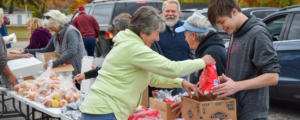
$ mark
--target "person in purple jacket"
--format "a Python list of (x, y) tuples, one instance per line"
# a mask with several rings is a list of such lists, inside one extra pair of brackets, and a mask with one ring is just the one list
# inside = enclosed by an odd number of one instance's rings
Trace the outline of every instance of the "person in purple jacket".
[(28, 46), (24, 49), (33, 49), (42, 48), (46, 47), (52, 37), (52, 35), (49, 30), (46, 30), (48, 29), (42, 27), (42, 23), (40, 19), (36, 18), (33, 18), (28, 21), (28, 28), (27, 28), (30, 32), (31, 36), (30, 38), (30, 42)]

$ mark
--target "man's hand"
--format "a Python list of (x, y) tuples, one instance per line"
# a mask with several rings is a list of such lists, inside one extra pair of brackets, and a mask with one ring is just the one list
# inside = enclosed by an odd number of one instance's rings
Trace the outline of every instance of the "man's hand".
[[(226, 82), (227, 80), (227, 82), (216, 86), (212, 88), (212, 94), (215, 95), (219, 95), (218, 98), (222, 98), (228, 96), (229, 96), (236, 93), (237, 92), (241, 90), (241, 88), (238, 82), (233, 81), (231, 78), (229, 78), (223, 74), (222, 75), (223, 78)], [(223, 95), (220, 95), (221, 94)]]
[(9, 75), (8, 76), (8, 82), (14, 86), (16, 85), (18, 80), (16, 76), (13, 74)]
[(86, 79), (85, 74), (83, 73), (76, 75), (73, 80), (73, 84), (76, 80), (78, 84), (81, 84), (82, 82), (82, 80)]
[(197, 94), (203, 95), (203, 94), (198, 88), (197, 90), (197, 86), (188, 82), (189, 81), (183, 80), (182, 85), (185, 90), (190, 96), (191, 99), (193, 95), (192, 95), (191, 91), (193, 90), (196, 96), (199, 98), (199, 95)]
[(211, 55), (204, 55), (206, 56), (202, 57), (202, 61), (203, 59), (205, 63), (207, 65), (209, 65), (215, 62), (214, 58), (211, 57)]
[(32, 54), (22, 54), (22, 58), (27, 58), (34, 57)]
[(95, 38), (95, 43), (99, 42), (98, 41), (98, 38)]
[[(176, 115), (178, 118), (181, 113), (181, 101), (180, 101), (178, 102), (177, 102), (171, 105), (171, 107), (172, 109), (173, 107), (172, 112), (174, 112), (178, 110), (177, 114)], [(182, 96), (181, 92), (180, 94), (179, 92), (180, 98)]]
[(5, 42), (5, 45), (11, 44), (9, 42)]

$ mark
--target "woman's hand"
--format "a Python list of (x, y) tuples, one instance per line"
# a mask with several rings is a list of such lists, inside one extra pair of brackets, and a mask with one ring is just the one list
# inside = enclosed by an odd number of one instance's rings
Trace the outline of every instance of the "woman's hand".
[(185, 90), (190, 96), (191, 99), (193, 95), (192, 95), (191, 91), (194, 91), (195, 95), (199, 98), (199, 97), (198, 93), (199, 94), (203, 96), (205, 95), (202, 93), (203, 92), (199, 90), (196, 85), (192, 84), (185, 80), (183, 80), (182, 85)]
[(73, 84), (76, 80), (78, 84), (81, 84), (82, 82), (82, 80), (86, 79), (85, 74), (83, 73), (76, 75), (73, 80)]
[(97, 69), (97, 66), (91, 66), (93, 70)]
[(44, 66), (45, 68), (46, 69), (47, 69), (49, 64), (50, 64), (50, 62), (46, 62)]
[(206, 55), (203, 57), (202, 58), (207, 66), (208, 65), (209, 65), (215, 62), (214, 58), (211, 57), (211, 55)]

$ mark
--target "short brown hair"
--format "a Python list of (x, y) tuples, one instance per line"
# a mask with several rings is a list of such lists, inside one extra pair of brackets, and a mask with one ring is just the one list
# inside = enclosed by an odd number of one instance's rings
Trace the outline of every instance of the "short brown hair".
[(27, 24), (29, 24), (27, 25), (31, 27), (30, 31), (33, 32), (37, 29), (44, 27), (42, 25), (42, 24), (41, 20), (37, 18), (33, 18), (29, 20), (28, 20)]
[(115, 36), (119, 31), (127, 29), (130, 22), (131, 21), (127, 18), (119, 18), (115, 20), (114, 20), (110, 26), (109, 24), (107, 31), (108, 29), (108, 33), (109, 32)]
[(120, 18), (124, 18), (131, 19), (131, 15), (127, 13), (121, 13), (115, 17), (113, 21)]
[(237, 0), (211, 0), (209, 4), (208, 9), (207, 16), (211, 24), (215, 26), (217, 22), (217, 20), (216, 22), (217, 17), (221, 17), (225, 16), (232, 17), (231, 14), (231, 13), (233, 9), (233, 8), (237, 9), (237, 11), (241, 12), (241, 9), (239, 4)]

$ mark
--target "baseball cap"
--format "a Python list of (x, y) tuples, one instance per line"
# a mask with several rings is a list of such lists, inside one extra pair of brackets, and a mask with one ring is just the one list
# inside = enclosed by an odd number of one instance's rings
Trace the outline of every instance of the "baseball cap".
[(175, 32), (178, 33), (183, 32), (187, 30), (194, 32), (203, 33), (204, 33), (208, 31), (209, 31), (209, 27), (206, 29), (195, 27), (191, 25), (186, 21), (185, 22), (182, 26), (175, 29)]
[(84, 11), (85, 10), (84, 5), (80, 4), (79, 6), (78, 4), (78, 11)]

